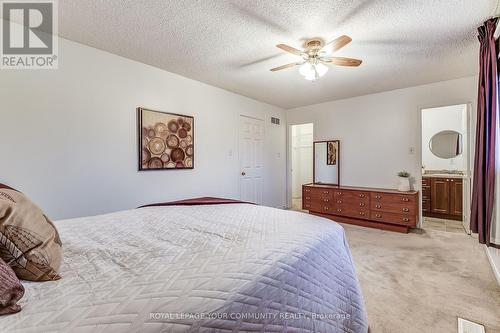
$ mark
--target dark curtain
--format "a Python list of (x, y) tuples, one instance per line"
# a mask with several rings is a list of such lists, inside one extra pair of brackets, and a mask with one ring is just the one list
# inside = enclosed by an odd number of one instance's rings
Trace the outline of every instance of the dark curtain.
[(480, 45), (478, 97), (477, 104), (477, 122), (474, 167), (472, 200), (471, 215), (471, 231), (478, 234), (479, 242), (491, 246), (496, 246), (490, 243), (490, 236), (494, 203), (495, 171), (495, 139), (497, 115), (497, 104), (498, 82), (497, 63), (498, 59), (497, 54), (497, 49), (494, 37), (495, 27), (496, 29), (497, 18), (493, 18), (485, 22), (484, 25), (478, 28)]

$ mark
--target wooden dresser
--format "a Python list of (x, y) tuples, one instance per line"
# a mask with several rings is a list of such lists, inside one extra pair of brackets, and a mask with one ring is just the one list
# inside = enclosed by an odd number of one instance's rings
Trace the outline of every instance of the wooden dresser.
[(303, 186), (302, 205), (304, 210), (308, 210), (312, 214), (322, 216), (340, 222), (401, 232), (408, 232), (408, 229), (417, 225), (419, 213), (418, 191), (403, 192), (387, 189), (368, 188), (317, 184), (307, 184)]

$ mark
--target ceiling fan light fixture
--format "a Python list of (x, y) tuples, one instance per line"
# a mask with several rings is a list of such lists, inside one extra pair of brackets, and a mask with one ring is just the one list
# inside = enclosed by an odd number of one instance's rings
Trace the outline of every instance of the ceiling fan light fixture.
[(284, 51), (301, 57), (302, 61), (279, 66), (271, 69), (272, 72), (274, 72), (290, 68), (299, 65), (299, 72), (307, 80), (314, 81), (325, 75), (329, 69), (327, 65), (331, 65), (353, 67), (357, 67), (363, 62), (358, 59), (342, 57), (328, 56), (331, 52), (337, 51), (352, 41), (351, 37), (343, 35), (325, 44), (323, 40), (318, 38), (310, 40), (306, 43), (304, 50), (300, 50), (285, 44), (278, 44), (277, 47)]
[(317, 63), (317, 64), (307, 62), (305, 63), (299, 67), (299, 73), (304, 76), (306, 80), (312, 81), (316, 80), (325, 75), (328, 70), (328, 67), (321, 63)]
[(315, 68), (319, 76), (320, 77), (324, 76), (328, 71), (329, 67), (321, 63), (317, 63), (319, 64), (316, 64), (316, 68)]
[(314, 75), (314, 68), (312, 64), (308, 62), (306, 62), (299, 67), (299, 73), (305, 77), (307, 77), (313, 75)]

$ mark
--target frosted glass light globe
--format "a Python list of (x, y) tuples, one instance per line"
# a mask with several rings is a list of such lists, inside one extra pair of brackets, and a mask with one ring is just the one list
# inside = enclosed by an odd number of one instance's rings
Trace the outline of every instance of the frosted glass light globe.
[(305, 63), (299, 67), (299, 73), (305, 77), (306, 78), (312, 76), (314, 77), (315, 76), (314, 65), (311, 64), (306, 62), (307, 63)]
[(316, 71), (320, 77), (324, 76), (327, 72), (329, 67), (321, 63), (318, 63), (316, 66)]

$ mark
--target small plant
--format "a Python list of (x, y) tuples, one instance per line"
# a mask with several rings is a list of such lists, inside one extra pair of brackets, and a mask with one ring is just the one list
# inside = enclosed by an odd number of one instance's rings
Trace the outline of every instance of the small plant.
[(400, 177), (407, 178), (411, 177), (410, 176), (410, 173), (406, 171), (401, 171), (396, 174)]

